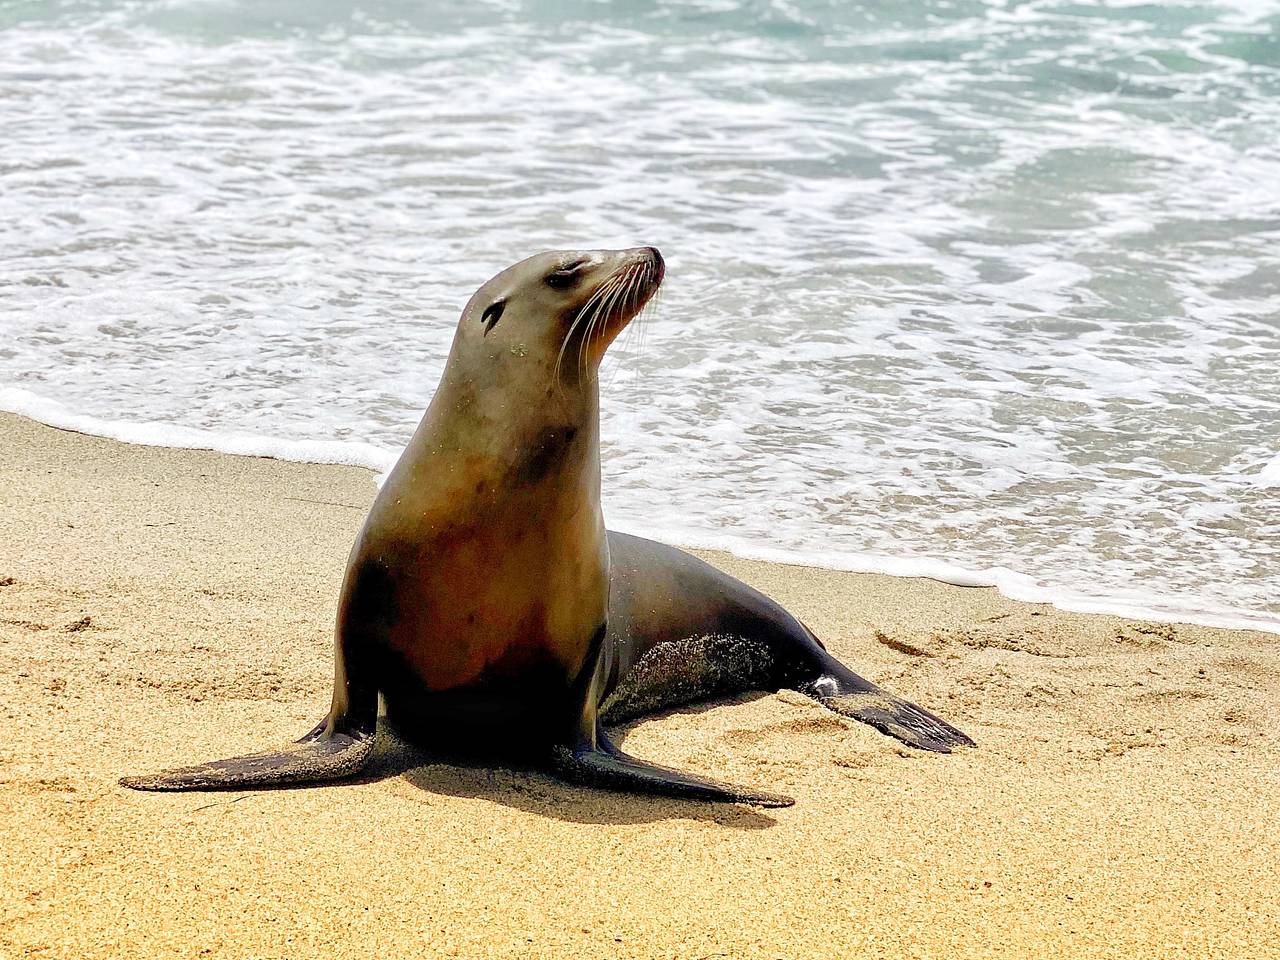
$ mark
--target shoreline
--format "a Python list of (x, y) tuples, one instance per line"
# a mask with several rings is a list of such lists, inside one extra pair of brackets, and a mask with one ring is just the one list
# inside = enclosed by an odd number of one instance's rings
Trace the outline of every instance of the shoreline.
[(944, 716), (978, 740), (978, 749), (925, 756), (789, 693), (751, 694), (664, 714), (624, 727), (626, 749), (648, 759), (796, 796), (797, 806), (776, 812), (614, 794), (569, 786), (537, 772), (444, 763), (384, 738), (374, 770), (354, 782), (303, 789), (223, 794), (137, 794), (117, 787), (117, 776), (260, 749), (302, 734), (329, 703), (332, 617), (348, 547), (374, 493), (367, 470), (118, 443), (3, 414), (0, 525), (0, 703), (7, 729), (0, 746), (0, 813), (10, 825), (0, 846), (0, 953), (22, 956), (133, 957), (165, 955), (316, 957), (373, 952), (474, 957), (775, 957), (1280, 956), (1280, 901), (1270, 880), (1280, 849), (1280, 737), (1271, 718), (1280, 696), (1279, 639), (1271, 634), (1072, 613), (934, 581), (791, 566), (695, 551), (793, 609), (851, 668)]
[[(1191, 607), (1190, 602), (1175, 596), (1129, 599), (1113, 596), (1093, 597), (1042, 584), (1033, 577), (1005, 567), (969, 568), (943, 560), (842, 553), (839, 560), (821, 565), (793, 557), (785, 550), (760, 546), (733, 536), (701, 537), (663, 527), (655, 534), (623, 525), (616, 529), (671, 542), (684, 548), (801, 568), (932, 580), (953, 586), (994, 588), (1009, 600), (1048, 604), (1061, 611), (1173, 622), (1232, 630), (1253, 630), (1280, 635), (1280, 615), (1225, 608), (1219, 612)], [(168, 424), (128, 421), (113, 421), (71, 411), (56, 402), (19, 388), (0, 388), (0, 414), (25, 418), (51, 428), (132, 445), (266, 458), (301, 464), (347, 466), (369, 470), (376, 478), (389, 472), (399, 455), (363, 442), (284, 440), (249, 434), (222, 434)]]

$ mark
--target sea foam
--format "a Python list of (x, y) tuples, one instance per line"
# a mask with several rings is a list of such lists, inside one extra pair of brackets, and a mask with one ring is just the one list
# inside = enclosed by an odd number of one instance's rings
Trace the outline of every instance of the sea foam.
[(1012, 596), (1099, 610), (1274, 629), (1280, 617), (1280, 194), (1280, 66), (1275, 60), (1276, 5), (925, 2), (894, 7), (812, 1), (595, 5), (338, 3), (334, 0), (261, 12), (240, 3), (106, 1), (0, 12), (0, 117), (8, 149), (0, 164), (0, 404), (70, 428), (128, 439), (387, 468), (431, 397), (462, 305), (485, 278), (537, 249), (659, 245), (670, 265), (659, 309), (610, 352), (602, 397), (605, 506), (610, 523), (681, 542), (800, 562), (994, 585)]

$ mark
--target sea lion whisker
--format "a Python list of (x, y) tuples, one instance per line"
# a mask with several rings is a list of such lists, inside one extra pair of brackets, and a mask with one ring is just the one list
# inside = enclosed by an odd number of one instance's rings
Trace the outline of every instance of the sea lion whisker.
[(645, 306), (641, 302), (644, 292), (652, 280), (652, 265), (648, 263), (636, 265), (629, 269), (627, 279), (626, 290), (619, 306), (619, 314), (626, 313), (630, 314), (629, 321), (628, 339), (634, 335), (634, 328)]
[[(658, 312), (665, 293), (664, 289), (660, 284), (650, 295), (648, 300), (633, 319), (623, 346), (634, 363), (637, 383), (645, 384), (644, 373), (644, 359), (649, 337), (649, 318)], [(647, 280), (650, 285), (657, 280), (658, 272), (656, 264), (651, 261), (647, 266)]]
[(572, 337), (574, 331), (581, 320), (582, 315), (580, 311), (575, 317), (564, 337), (553, 368), (552, 378), (557, 391), (563, 397), (563, 384), (560, 375), (564, 353)]
[(612, 292), (602, 312), (602, 322), (599, 328), (602, 334), (608, 327), (617, 322), (622, 313), (630, 280), (631, 268), (629, 267), (617, 275), (615, 288)]
[(628, 310), (637, 312), (640, 304), (640, 296), (647, 272), (647, 265), (642, 265), (640, 268), (633, 270), (629, 285), (628, 295), (626, 301)]
[(579, 350), (579, 362), (585, 369), (585, 360), (587, 347), (591, 344), (593, 335), (597, 328), (602, 330), (607, 327), (613, 314), (614, 302), (623, 286), (621, 275), (615, 275), (611, 280), (610, 291), (595, 314), (582, 339)]
[(619, 280), (617, 288), (610, 300), (606, 314), (606, 326), (617, 322), (625, 311), (628, 298), (631, 280), (631, 268), (626, 268), (619, 276)]
[(580, 380), (585, 375), (586, 369), (585, 354), (586, 346), (590, 339), (592, 331), (598, 321), (602, 311), (598, 309), (592, 312), (590, 320), (587, 324), (579, 343), (577, 362), (578, 375)]
[[(620, 319), (623, 314), (629, 311), (634, 295), (636, 287), (636, 281), (641, 271), (632, 266), (627, 268), (615, 297), (616, 301), (610, 305), (610, 314), (607, 322), (601, 323), (595, 333), (597, 337), (603, 338), (610, 325)], [(588, 339), (592, 338), (593, 332), (590, 328), (587, 334)]]
[(634, 265), (627, 270), (625, 278), (623, 295), (618, 305), (618, 312), (615, 319), (622, 319), (624, 314), (628, 315), (628, 320), (637, 303), (636, 296), (638, 289), (638, 283), (643, 273), (643, 265)]
[(590, 313), (598, 308), (601, 296), (609, 281), (605, 281), (578, 310), (571, 325), (563, 340), (554, 366), (553, 377), (559, 390), (562, 386), (560, 375), (564, 354), (577, 328)]
[[(619, 346), (620, 354), (635, 361), (637, 379), (641, 373), (639, 360), (643, 347), (645, 335), (644, 323), (655, 301), (659, 287), (632, 318)], [(651, 263), (644, 266), (640, 286), (641, 291), (647, 288), (653, 281), (656, 276), (656, 269)], [(622, 365), (624, 360), (620, 357), (615, 360), (605, 388), (611, 388)]]
[(602, 286), (603, 294), (594, 309), (582, 337), (579, 342), (578, 361), (578, 368), (579, 378), (584, 377), (586, 370), (586, 346), (590, 342), (592, 331), (603, 316), (607, 316), (609, 310), (607, 305), (612, 298), (618, 286), (618, 274), (614, 273)]

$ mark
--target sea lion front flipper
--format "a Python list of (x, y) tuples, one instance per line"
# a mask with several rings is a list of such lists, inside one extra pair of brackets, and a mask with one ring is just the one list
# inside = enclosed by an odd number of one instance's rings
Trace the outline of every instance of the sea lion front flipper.
[(372, 730), (353, 733), (338, 733), (327, 737), (305, 738), (280, 751), (260, 753), (181, 768), (153, 775), (121, 778), (121, 785), (134, 789), (150, 791), (192, 791), (244, 789), (336, 780), (353, 775), (364, 766), (372, 750), (374, 739)]
[(971, 738), (944, 720), (921, 707), (897, 696), (850, 672), (846, 676), (824, 675), (799, 687), (800, 691), (835, 712), (864, 723), (915, 748), (948, 754), (955, 747), (977, 745)]
[(593, 743), (589, 740), (570, 746), (556, 746), (554, 756), (554, 765), (558, 773), (569, 781), (607, 789), (665, 795), (680, 798), (707, 801), (738, 802), (763, 807), (785, 807), (794, 804), (793, 798), (733, 785), (701, 777), (637, 759), (622, 752), (609, 740), (602, 727), (597, 724)]
[(373, 750), (378, 710), (378, 689), (369, 669), (368, 661), (353, 644), (340, 642), (336, 650), (334, 695), (329, 715), (298, 741), (281, 750), (254, 754), (180, 768), (152, 775), (121, 778), (119, 782), (127, 788), (151, 791), (195, 791), (253, 789), (337, 780), (354, 775), (365, 766)]

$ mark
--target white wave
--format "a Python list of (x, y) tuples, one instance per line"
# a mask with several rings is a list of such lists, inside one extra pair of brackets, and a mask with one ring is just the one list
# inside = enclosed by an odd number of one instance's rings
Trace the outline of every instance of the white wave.
[(1253, 481), (1257, 486), (1265, 489), (1270, 488), (1280, 487), (1280, 455), (1276, 455), (1269, 463), (1264, 466), (1260, 472), (1253, 477)]
[(319, 464), (340, 464), (364, 467), (382, 474), (388, 472), (399, 455), (399, 451), (391, 452), (367, 443), (317, 440), (291, 440), (242, 433), (199, 429), (162, 422), (138, 422), (111, 420), (72, 411), (55, 401), (18, 388), (0, 387), (0, 410), (21, 415), (56, 428), (138, 445), (215, 451), (223, 453)]

